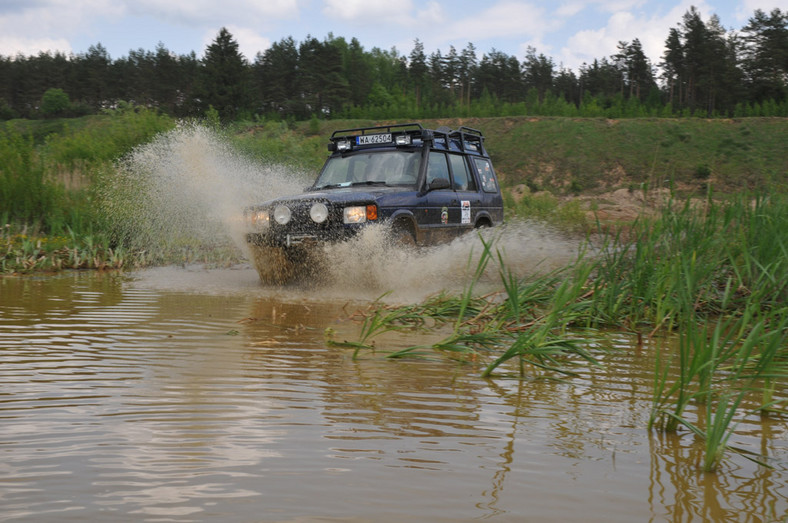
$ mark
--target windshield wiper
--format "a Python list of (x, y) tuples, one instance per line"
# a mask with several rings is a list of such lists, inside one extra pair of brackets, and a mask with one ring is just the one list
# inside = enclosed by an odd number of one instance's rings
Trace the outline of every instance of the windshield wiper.
[(388, 184), (387, 182), (377, 180), (379, 181), (372, 181), (354, 182), (351, 184), (352, 186), (365, 185), (378, 185), (387, 186)]
[(336, 183), (328, 184), (320, 186), (316, 186), (312, 189), (318, 190), (321, 189), (347, 187), (351, 185), (351, 184), (347, 182), (344, 182), (340, 183)]

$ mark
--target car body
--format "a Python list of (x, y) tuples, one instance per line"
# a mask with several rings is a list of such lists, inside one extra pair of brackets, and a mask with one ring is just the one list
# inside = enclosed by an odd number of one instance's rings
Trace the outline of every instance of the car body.
[(262, 279), (277, 282), (283, 278), (264, 276), (260, 262), (270, 271), (272, 264), (302, 264), (317, 243), (342, 241), (354, 236), (363, 228), (376, 223), (387, 225), (396, 239), (405, 244), (430, 245), (449, 241), (475, 228), (495, 226), (503, 222), (503, 201), (491, 160), (484, 146), (484, 137), (480, 131), (465, 127), (454, 130), (443, 127), (433, 130), (414, 123), (340, 130), (333, 133), (328, 146), (330, 153), (314, 184), (302, 194), (276, 199), (246, 208), (245, 216), (249, 229), (245, 239), (255, 252), (255, 263)]

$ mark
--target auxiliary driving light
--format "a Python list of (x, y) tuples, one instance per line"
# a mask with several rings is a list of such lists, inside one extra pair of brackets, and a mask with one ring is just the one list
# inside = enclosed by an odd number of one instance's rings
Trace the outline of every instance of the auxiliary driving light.
[(397, 135), (395, 139), (396, 146), (400, 146), (409, 145), (412, 143), (410, 135)]
[(277, 223), (281, 225), (285, 225), (290, 221), (291, 217), (291, 213), (290, 209), (286, 206), (282, 205), (278, 205), (274, 210), (274, 218)]
[(340, 140), (336, 142), (336, 150), (340, 152), (349, 151), (351, 148), (351, 144), (349, 140)]
[(310, 216), (312, 220), (316, 223), (321, 223), (325, 222), (328, 217), (328, 209), (326, 205), (318, 202), (312, 205), (310, 209)]

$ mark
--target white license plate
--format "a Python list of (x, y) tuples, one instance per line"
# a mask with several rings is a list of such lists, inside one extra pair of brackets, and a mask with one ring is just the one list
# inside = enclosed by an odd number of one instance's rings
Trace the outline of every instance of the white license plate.
[(392, 135), (389, 133), (382, 134), (376, 134), (357, 136), (357, 145), (364, 145), (383, 144), (392, 142)]

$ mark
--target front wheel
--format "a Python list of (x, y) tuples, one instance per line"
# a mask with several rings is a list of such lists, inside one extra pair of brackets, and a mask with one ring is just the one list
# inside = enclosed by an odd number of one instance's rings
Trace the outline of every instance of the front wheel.
[(416, 247), (416, 241), (414, 232), (412, 231), (410, 227), (403, 225), (395, 225), (392, 229), (390, 234), (392, 243), (395, 246), (399, 247), (412, 248)]

